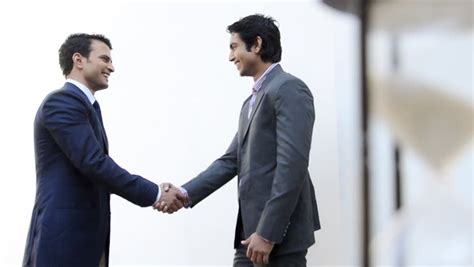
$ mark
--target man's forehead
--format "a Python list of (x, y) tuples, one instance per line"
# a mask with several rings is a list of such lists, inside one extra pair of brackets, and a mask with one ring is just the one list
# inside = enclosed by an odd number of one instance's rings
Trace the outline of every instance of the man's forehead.
[(110, 50), (111, 51), (107, 44), (106, 44), (103, 42), (96, 40), (92, 40), (91, 45), (91, 50), (94, 51), (98, 51), (98, 52), (110, 54)]
[(230, 41), (231, 43), (235, 43), (241, 41), (241, 39), (238, 33), (231, 33)]

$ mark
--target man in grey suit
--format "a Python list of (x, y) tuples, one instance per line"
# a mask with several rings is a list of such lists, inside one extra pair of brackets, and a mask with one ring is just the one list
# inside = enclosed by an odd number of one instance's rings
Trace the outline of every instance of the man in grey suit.
[(236, 251), (233, 266), (285, 266), (306, 266), (306, 250), (315, 242), (314, 231), (320, 229), (320, 224), (314, 190), (308, 170), (308, 165), (314, 119), (313, 97), (307, 86), (299, 79), (283, 71), (279, 63), (281, 55), (280, 33), (272, 18), (261, 15), (251, 15), (234, 23), (227, 28), (231, 35), (229, 60), (235, 64), (241, 76), (252, 76), (255, 82), (252, 94), (243, 104), (240, 117), (238, 130), (225, 154), (214, 162), (203, 172), (182, 186), (187, 193), (192, 207), (238, 175), (238, 195), (239, 207), (234, 244)]

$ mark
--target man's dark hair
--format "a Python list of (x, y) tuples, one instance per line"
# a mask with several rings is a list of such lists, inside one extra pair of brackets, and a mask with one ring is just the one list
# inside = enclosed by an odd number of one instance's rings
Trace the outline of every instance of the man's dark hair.
[(262, 61), (276, 63), (280, 61), (281, 59), (282, 50), (280, 40), (280, 33), (278, 28), (275, 24), (275, 20), (271, 17), (259, 14), (255, 14), (243, 18), (227, 27), (227, 31), (230, 33), (237, 33), (244, 43), (245, 43), (247, 51), (250, 51), (252, 46), (256, 43), (257, 36), (260, 36), (262, 40), (262, 46), (260, 54)]
[(69, 36), (61, 46), (59, 50), (59, 63), (62, 70), (64, 76), (67, 76), (72, 70), (73, 66), (73, 62), (72, 58), (73, 54), (78, 53), (87, 58), (89, 57), (91, 50), (91, 46), (92, 40), (100, 41), (104, 43), (112, 50), (111, 41), (102, 35), (98, 34), (94, 34), (76, 33)]

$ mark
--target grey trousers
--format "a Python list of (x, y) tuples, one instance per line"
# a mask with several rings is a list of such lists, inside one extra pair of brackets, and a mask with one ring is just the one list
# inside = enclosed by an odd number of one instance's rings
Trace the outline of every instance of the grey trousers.
[(299, 252), (281, 255), (277, 255), (275, 256), (271, 255), (269, 259), (269, 263), (266, 265), (261, 265), (252, 263), (249, 258), (246, 257), (246, 247), (240, 246), (236, 250), (233, 263), (233, 267), (306, 267), (306, 258), (307, 250)]

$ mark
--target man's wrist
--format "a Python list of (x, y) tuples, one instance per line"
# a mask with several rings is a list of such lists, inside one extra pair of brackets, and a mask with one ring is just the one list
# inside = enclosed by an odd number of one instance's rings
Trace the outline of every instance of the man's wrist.
[(160, 200), (161, 196), (162, 189), (160, 184), (159, 186), (158, 184), (158, 190), (157, 197), (153, 205), (154, 206), (156, 206)]
[(191, 207), (191, 201), (189, 197), (189, 195), (186, 189), (182, 187), (178, 187), (178, 188), (180, 191), (186, 198), (188, 200), (185, 206), (183, 207), (187, 208)]
[(262, 236), (257, 233), (258, 237), (259, 237), (265, 242), (269, 244), (273, 245), (276, 243), (274, 242), (273, 242), (269, 240), (268, 240)]

